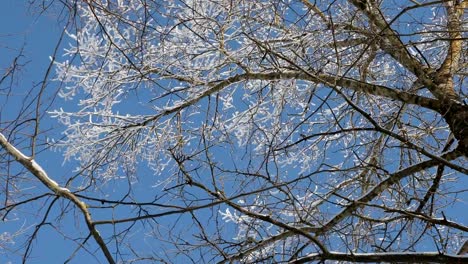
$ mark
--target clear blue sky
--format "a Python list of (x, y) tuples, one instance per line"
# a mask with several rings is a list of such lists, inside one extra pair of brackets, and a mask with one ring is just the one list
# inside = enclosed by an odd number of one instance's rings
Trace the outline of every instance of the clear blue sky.
[[(2, 0), (0, 7), (0, 69), (6, 68), (20, 49), (24, 47), (24, 55), (23, 62), (27, 63), (21, 74), (14, 92), (17, 94), (12, 97), (7, 105), (2, 104), (4, 100), (0, 98), (2, 118), (14, 116), (21, 105), (19, 103), (23, 94), (42, 81), (46, 69), (49, 63), (49, 58), (52, 54), (60, 34), (63, 28), (51, 14), (39, 15), (35, 9), (30, 9), (26, 1), (10, 0)], [(56, 233), (45, 226), (39, 234), (37, 241), (33, 244), (34, 248), (29, 263), (62, 263), (72, 252), (77, 247)], [(59, 182), (69, 176), (73, 167), (70, 163), (62, 165), (62, 158), (59, 152), (49, 152), (45, 155), (39, 155), (38, 160), (50, 175)], [(77, 230), (83, 231), (83, 235), (87, 235), (87, 229), (82, 221), (78, 221), (82, 226), (74, 226), (76, 222), (72, 218), (74, 214), (69, 214), (63, 222), (63, 230), (75, 235)], [(82, 252), (70, 263), (106, 263), (100, 251), (96, 252), (96, 259)], [(27, 226), (35, 224), (39, 219), (30, 218), (28, 222), (21, 222), (15, 221), (7, 223), (0, 223), (0, 234), (6, 231), (14, 232), (17, 227), (22, 225)], [(18, 252), (18, 258), (6, 258), (0, 249), (0, 263), (21, 263), (22, 251)], [(467, 223), (466, 208), (455, 208), (462, 223)], [(50, 119), (45, 119), (41, 129), (47, 129), (57, 125)], [(460, 184), (467, 187), (468, 181), (465, 176)], [(105, 233), (106, 229), (101, 225), (99, 229)], [(55, 91), (55, 87), (51, 85), (49, 91)], [(142, 248), (144, 246), (144, 240), (141, 235)], [(21, 245), (15, 245), (16, 248), (21, 248)], [(113, 188), (119, 188), (117, 183)], [(464, 204), (457, 203), (460, 207)]]

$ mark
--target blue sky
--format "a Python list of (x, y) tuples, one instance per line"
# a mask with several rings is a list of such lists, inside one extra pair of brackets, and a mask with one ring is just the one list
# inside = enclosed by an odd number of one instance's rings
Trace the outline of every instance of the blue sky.
[[(44, 15), (37, 14), (37, 10), (29, 7), (26, 1), (10, 0), (3, 0), (0, 9), (0, 19), (1, 23), (0, 32), (0, 69), (6, 68), (22, 48), (24, 48), (24, 56), (21, 61), (26, 64), (18, 78), (13, 95), (6, 105), (0, 94), (0, 109), (2, 118), (14, 118), (18, 111), (25, 93), (42, 81), (54, 49), (63, 28), (57, 21), (57, 17), (52, 16), (53, 12), (48, 12)], [(37, 240), (33, 244), (34, 248), (29, 263), (63, 263), (71, 254), (76, 247), (72, 242), (66, 240), (60, 235), (49, 227), (45, 227), (41, 231)], [(39, 163), (44, 167), (51, 177), (61, 183), (70, 176), (73, 168), (73, 163), (63, 164), (61, 154), (57, 152), (49, 152), (38, 156)], [(69, 235), (77, 235), (81, 230), (83, 237), (88, 233), (83, 221), (74, 219), (74, 214), (70, 213), (61, 221), (63, 230)], [(14, 221), (0, 224), (0, 234), (6, 231), (13, 231), (20, 226), (30, 226), (36, 223), (42, 215), (37, 215), (37, 219), (32, 215), (28, 222)], [(100, 251), (93, 256), (80, 251), (79, 257), (75, 258), (71, 263), (106, 263)], [(12, 262), (17, 263), (21, 262), (23, 251), (18, 251), (17, 258), (7, 258), (0, 252), (0, 263)], [(42, 130), (47, 130), (58, 125), (46, 117), (41, 125)], [(464, 208), (455, 208), (462, 223), (467, 223), (467, 215)], [(110, 190), (126, 190), (125, 181), (109, 185)], [(62, 201), (58, 202), (62, 205), (54, 207), (51, 219), (59, 216), (60, 209), (67, 204)], [(52, 96), (56, 90), (56, 83), (51, 83), (47, 89), (47, 96)], [(136, 233), (140, 238), (142, 248), (146, 247), (143, 234)], [(110, 231), (111, 226), (100, 226), (101, 233)], [(136, 190), (142, 189), (149, 183), (143, 183), (135, 186)], [(150, 200), (152, 195), (147, 193), (142, 193)], [(462, 180), (463, 185), (466, 186), (467, 181), (465, 176)], [(44, 190), (42, 186), (34, 186), (41, 190)], [(175, 220), (168, 218), (162, 218), (166, 221)], [(21, 249), (22, 245), (18, 244), (14, 246)], [(96, 218), (103, 217), (106, 215), (96, 215)], [(1, 123), (7, 120), (0, 120)], [(16, 254), (9, 254), (10, 257)]]

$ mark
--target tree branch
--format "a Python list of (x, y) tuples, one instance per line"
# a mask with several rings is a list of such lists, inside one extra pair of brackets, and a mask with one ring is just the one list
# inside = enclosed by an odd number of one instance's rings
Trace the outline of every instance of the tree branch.
[[(365, 194), (356, 200), (347, 205), (344, 209), (323, 225), (320, 227), (307, 227), (299, 228), (301, 231), (315, 233), (316, 238), (317, 237), (329, 231), (344, 219), (350, 215), (359, 208), (363, 207), (367, 203), (372, 200), (384, 191), (390, 186), (396, 183), (406, 177), (420, 171), (436, 166), (441, 163), (436, 159), (430, 159), (399, 171), (392, 174), (377, 185), (372, 188)], [(220, 263), (225, 263), (231, 261), (240, 259), (251, 253), (271, 244), (275, 242), (297, 234), (296, 232), (287, 231), (258, 242), (257, 244), (239, 253)], [(461, 152), (455, 150), (441, 156), (442, 158), (448, 161), (455, 159), (461, 156)]]
[(459, 70), (459, 61), (461, 56), (463, 41), (461, 31), (462, 33), (461, 18), (464, 14), (464, 10), (468, 7), (468, 1), (462, 1), (459, 3), (456, 1), (445, 2), (448, 20), (447, 27), (447, 31), (449, 35), (449, 45), (446, 57), (437, 72), (437, 77), (436, 81), (438, 85), (435, 94), (438, 98), (445, 98), (460, 101), (459, 97), (456, 93), (453, 86), (453, 74)]
[(351, 253), (331, 252), (328, 254), (311, 254), (290, 262), (295, 264), (306, 263), (313, 261), (326, 260), (345, 261), (366, 263), (373, 262), (381, 263), (382, 262), (392, 262), (423, 263), (466, 263), (468, 260), (468, 256), (464, 256), (444, 254), (437, 252), (422, 252), (416, 253), (412, 252), (394, 253)]
[[(369, 1), (365, 0), (349, 0), (353, 5), (364, 13), (375, 26), (380, 30), (379, 37), (380, 38), (378, 42), (380, 47), (389, 54), (396, 60), (401, 63), (404, 67), (419, 77), (427, 74), (427, 70), (423, 66), (417, 59), (410, 55), (405, 46), (397, 34), (391, 29), (390, 25), (377, 7)], [(406, 11), (404, 9), (401, 13)]]
[(115, 263), (111, 254), (106, 244), (97, 230), (92, 220), (91, 215), (85, 203), (83, 202), (66, 188), (60, 187), (59, 184), (50, 178), (42, 167), (33, 159), (25, 155), (10, 143), (4, 135), (0, 132), (0, 145), (5, 149), (7, 153), (13, 157), (29, 171), (49, 189), (54, 192), (57, 196), (66, 198), (75, 204), (81, 211), (90, 232), (101, 249), (109, 263)]
[(206, 84), (209, 87), (205, 90), (179, 104), (163, 109), (160, 113), (149, 118), (142, 122), (124, 127), (124, 128), (144, 126), (153, 121), (155, 121), (164, 116), (175, 113), (198, 102), (204, 98), (220, 91), (232, 84), (249, 80), (272, 80), (292, 79), (310, 81), (314, 83), (319, 83), (331, 87), (340, 86), (344, 88), (377, 96), (381, 96), (393, 100), (397, 100), (403, 103), (416, 105), (433, 110), (440, 113), (442, 106), (438, 100), (433, 99), (394, 89), (381, 85), (372, 84), (345, 77), (321, 73), (317, 74), (300, 71), (276, 71), (262, 73), (256, 72), (252, 72), (236, 75), (228, 78), (222, 81), (213, 82)]
[[(408, 70), (417, 76), (418, 78), (437, 98), (442, 99), (446, 97), (446, 95), (439, 92), (436, 84), (433, 79), (434, 70), (429, 68), (421, 63), (413, 56), (409, 53), (404, 44), (396, 32), (391, 29), (391, 24), (401, 15), (412, 8), (410, 7), (404, 9), (392, 19), (390, 23), (388, 23), (378, 7), (375, 6), (371, 1), (365, 0), (349, 0), (354, 6), (360, 10), (369, 18), (370, 22), (376, 26), (380, 31), (377, 41), (380, 47)], [(415, 5), (415, 7), (419, 7), (422, 5)]]

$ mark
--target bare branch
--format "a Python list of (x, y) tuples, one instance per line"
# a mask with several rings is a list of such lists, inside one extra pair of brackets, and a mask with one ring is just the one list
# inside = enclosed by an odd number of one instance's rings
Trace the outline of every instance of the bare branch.
[(364, 253), (348, 253), (330, 252), (330, 254), (312, 254), (292, 261), (289, 263), (307, 263), (311, 261), (329, 260), (358, 262), (362, 263), (385, 262), (396, 262), (419, 263), (462, 263), (468, 260), (468, 256), (461, 256), (438, 253), (439, 252), (421, 252), (415, 253), (411, 252), (397, 253), (374, 253), (370, 254)]

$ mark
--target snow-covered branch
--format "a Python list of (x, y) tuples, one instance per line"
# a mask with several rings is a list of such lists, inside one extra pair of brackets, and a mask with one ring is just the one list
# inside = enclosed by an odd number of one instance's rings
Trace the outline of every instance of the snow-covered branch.
[(94, 239), (101, 249), (109, 263), (115, 263), (111, 254), (106, 244), (94, 225), (89, 211), (86, 204), (77, 197), (68, 189), (60, 186), (57, 182), (51, 179), (43, 168), (33, 159), (25, 155), (8, 141), (6, 137), (0, 132), (0, 145), (7, 153), (13, 157), (50, 190), (58, 196), (64, 197), (74, 203), (82, 213), (89, 230)]

